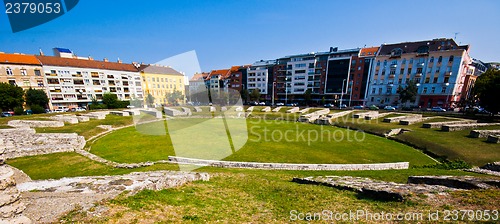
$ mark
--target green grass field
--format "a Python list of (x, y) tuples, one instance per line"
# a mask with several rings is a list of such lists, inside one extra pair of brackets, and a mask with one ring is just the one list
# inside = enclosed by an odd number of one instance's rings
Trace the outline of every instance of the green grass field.
[[(327, 210), (342, 212), (361, 209), (371, 212), (427, 212), (437, 210), (467, 209), (484, 210), (498, 209), (498, 199), (500, 195), (498, 190), (480, 190), (451, 192), (449, 196), (437, 195), (430, 198), (422, 195), (413, 195), (409, 200), (402, 202), (384, 202), (362, 197), (350, 191), (334, 189), (326, 186), (304, 185), (291, 182), (294, 177), (320, 176), (330, 175), (367, 177), (379, 180), (405, 183), (408, 177), (414, 175), (437, 175), (493, 177), (456, 170), (448, 170), (433, 168), (420, 168), (424, 165), (435, 164), (433, 160), (418, 150), (390, 139), (368, 134), (359, 142), (352, 138), (355, 131), (344, 128), (289, 122), (298, 118), (298, 114), (274, 113), (264, 113), (255, 111), (247, 121), (249, 139), (244, 146), (224, 160), (245, 161), (303, 163), (363, 163), (409, 161), (412, 167), (406, 170), (364, 171), (295, 171), (232, 169), (204, 167), (195, 171), (211, 173), (211, 180), (207, 182), (197, 181), (180, 187), (158, 191), (143, 191), (130, 197), (124, 194), (113, 200), (102, 202), (108, 209), (98, 216), (77, 210), (69, 213), (61, 220), (71, 223), (101, 223), (105, 222), (122, 223), (211, 223), (215, 222), (232, 223), (290, 223), (290, 211), (305, 212), (320, 212)], [(179, 152), (175, 143), (180, 140), (189, 143), (183, 147), (192, 147), (212, 153), (209, 148), (228, 147), (224, 144), (219, 145), (208, 141), (217, 138), (228, 139), (225, 129), (211, 128), (210, 122), (221, 124), (222, 119), (175, 119), (120, 129), (102, 137), (90, 144), (91, 152), (109, 160), (127, 163), (162, 160)], [(397, 136), (398, 140), (407, 142), (436, 154), (462, 159), (470, 163), (480, 165), (488, 161), (500, 160), (499, 145), (485, 143), (483, 139), (474, 139), (466, 137), (469, 131), (453, 132), (443, 132), (433, 129), (422, 129), (420, 124), (405, 126), (380, 122), (382, 119), (371, 121), (352, 119), (348, 116), (336, 120), (338, 126), (347, 126), (380, 134), (393, 128), (407, 128), (413, 131)], [(7, 163), (22, 170), (33, 179), (55, 179), (64, 177), (98, 175), (116, 175), (139, 171), (162, 170), (178, 170), (179, 166), (172, 164), (158, 164), (153, 166), (133, 169), (117, 169), (90, 160), (76, 153), (56, 153), (45, 155), (8, 159)], [(87, 137), (92, 136), (100, 132), (96, 126), (100, 124), (109, 124), (117, 127), (132, 124), (132, 119), (109, 115), (106, 119), (51, 129), (36, 129), (40, 132), (75, 132)], [(233, 143), (245, 133), (234, 133), (231, 134)], [(286, 141), (285, 136), (279, 137), (287, 131), (293, 131), (288, 134), (292, 141)], [(171, 132), (185, 137), (170, 137)], [(0, 126), (5, 126), (7, 121), (0, 119)], [(429, 121), (441, 121), (447, 118), (436, 118)], [(194, 129), (200, 129), (199, 133), (189, 133)], [(354, 142), (347, 139), (348, 134)], [(263, 133), (267, 133), (267, 141)]]
[[(411, 165), (423, 165), (435, 163), (434, 161), (419, 151), (403, 144), (373, 135), (335, 127), (313, 125), (301, 123), (278, 121), (266, 121), (256, 119), (247, 121), (249, 137), (245, 145), (224, 160), (234, 161), (298, 163), (366, 163), (399, 162), (409, 161)], [(173, 125), (175, 131), (181, 127), (189, 127), (197, 123), (213, 122), (213, 126), (209, 127), (206, 132), (201, 132), (207, 136), (191, 136), (186, 133), (186, 139), (180, 139), (189, 143), (194, 156), (199, 155), (198, 151), (219, 147), (219, 145), (213, 146), (210, 140), (219, 135), (214, 133), (219, 119), (206, 120), (196, 119), (181, 119), (177, 120), (168, 120), (169, 128), (163, 126), (163, 122), (146, 124), (148, 133), (144, 134), (146, 127), (132, 127), (119, 130), (101, 138), (93, 144), (91, 152), (109, 160), (120, 162), (139, 162), (165, 160), (171, 155), (176, 155), (173, 145), (168, 132)], [(221, 133), (223, 139), (228, 137)], [(211, 151), (213, 155), (219, 152)], [(223, 151), (222, 144), (220, 151)]]
[[(466, 130), (454, 132), (444, 132), (437, 129), (429, 129), (421, 127), (423, 123), (433, 122), (452, 121), (456, 119), (443, 117), (430, 119), (423, 122), (407, 126), (394, 123), (387, 123), (383, 122), (383, 117), (377, 120), (367, 121), (363, 119), (354, 119), (348, 116), (337, 119), (337, 125), (344, 127), (348, 127), (368, 131), (373, 133), (382, 134), (394, 128), (402, 128), (411, 130), (412, 131), (396, 136), (396, 139), (417, 146), (421, 149), (446, 159), (451, 160), (460, 159), (474, 165), (481, 166), (487, 163), (500, 160), (500, 146), (497, 144), (487, 143), (484, 138), (480, 139), (468, 137), (470, 130)], [(490, 126), (488, 127), (482, 127), (476, 129), (500, 129), (500, 126)]]

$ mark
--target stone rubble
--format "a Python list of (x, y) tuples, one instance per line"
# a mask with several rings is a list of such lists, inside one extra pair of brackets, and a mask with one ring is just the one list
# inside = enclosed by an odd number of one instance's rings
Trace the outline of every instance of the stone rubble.
[(368, 178), (345, 176), (319, 176), (317, 177), (295, 178), (291, 181), (302, 184), (306, 184), (323, 185), (343, 190), (348, 190), (353, 191), (365, 196), (381, 200), (394, 201), (403, 201), (413, 194), (445, 193), (446, 192), (455, 190), (455, 189), (443, 186), (434, 186), (411, 184), (405, 184), (375, 180)]
[(442, 128), (443, 125), (461, 124), (466, 124), (477, 123), (477, 120), (469, 120), (464, 119), (460, 120), (453, 121), (439, 122), (435, 122), (425, 123), (421, 126), (424, 128)]
[(409, 114), (411, 115), (400, 116), (396, 117), (384, 118), (383, 122), (390, 123), (400, 122), (402, 120), (418, 118), (420, 118), (423, 116), (420, 114)]
[(454, 131), (459, 131), (463, 130), (476, 128), (479, 127), (483, 127), (500, 125), (500, 123), (471, 123), (467, 124), (457, 124), (443, 125), (441, 129), (443, 131), (449, 132)]
[(0, 129), (0, 138), (2, 141), (5, 148), (5, 152), (4, 156), (7, 158), (15, 158), (19, 157), (53, 153), (74, 151), (78, 149), (83, 149), (86, 143), (86, 142), (83, 136), (79, 136), (75, 133), (36, 133), (34, 129), (26, 128), (19, 128), (15, 129)]
[(7, 124), (12, 127), (19, 128), (24, 128), (28, 127), (32, 128), (51, 127), (62, 127), (64, 126), (64, 122), (58, 121), (52, 121), (32, 120), (9, 120)]
[(485, 138), (489, 136), (490, 135), (498, 135), (500, 134), (500, 130), (471, 130), (469, 137), (476, 138)]
[(292, 108), (287, 110), (286, 113), (295, 113), (299, 112), (300, 108), (298, 107), (294, 107)]

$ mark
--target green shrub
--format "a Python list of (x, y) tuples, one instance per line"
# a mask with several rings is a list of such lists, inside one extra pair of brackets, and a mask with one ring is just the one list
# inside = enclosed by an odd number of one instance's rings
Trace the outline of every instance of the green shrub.
[(14, 114), (17, 115), (23, 115), (24, 113), (24, 109), (21, 107), (15, 107), (14, 110)]
[(31, 108), (33, 114), (40, 114), (45, 113), (45, 109), (42, 106), (38, 105), (32, 105)]

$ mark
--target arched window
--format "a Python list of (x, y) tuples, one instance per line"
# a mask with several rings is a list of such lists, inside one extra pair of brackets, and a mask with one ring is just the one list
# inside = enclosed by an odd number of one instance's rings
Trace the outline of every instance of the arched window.
[(6, 70), (6, 74), (10, 76), (14, 75), (13, 74), (13, 72), (11, 68), (9, 67), (7, 67)]

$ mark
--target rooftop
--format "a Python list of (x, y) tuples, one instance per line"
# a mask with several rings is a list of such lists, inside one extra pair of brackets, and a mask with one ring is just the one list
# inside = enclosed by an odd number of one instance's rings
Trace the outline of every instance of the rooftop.
[(138, 72), (138, 70), (135, 66), (131, 64), (114, 62), (109, 62), (93, 60), (89, 60), (70, 58), (66, 58), (51, 56), (41, 56), (37, 55), (36, 58), (44, 65), (54, 66), (67, 67), (89, 68), (109, 70), (125, 71), (132, 72)]
[(145, 73), (156, 74), (173, 75), (184, 76), (184, 75), (170, 67), (165, 66), (153, 65), (149, 64), (151, 65), (141, 65), (140, 70), (141, 71)]
[(41, 65), (40, 61), (33, 55), (15, 54), (10, 54), (0, 53), (0, 64), (10, 64), (29, 65)]

